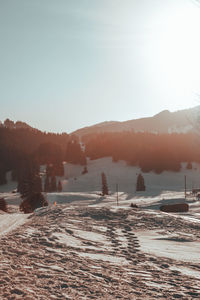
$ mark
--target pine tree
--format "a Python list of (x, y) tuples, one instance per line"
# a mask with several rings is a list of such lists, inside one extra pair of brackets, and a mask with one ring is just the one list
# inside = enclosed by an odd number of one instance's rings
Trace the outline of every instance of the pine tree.
[(15, 169), (13, 169), (11, 173), (11, 177), (12, 181), (16, 181), (17, 179), (17, 170)]
[(108, 189), (106, 177), (104, 171), (101, 175), (102, 179), (102, 193), (103, 197), (104, 195), (108, 195)]
[(31, 175), (33, 176), (26, 179), (22, 182), (20, 186), (20, 190), (21, 196), (23, 200), (20, 205), (20, 210), (24, 212), (25, 213), (30, 213), (34, 211), (35, 209), (40, 207), (47, 206), (48, 204), (41, 192), (42, 191), (41, 182), (41, 178), (37, 175)]
[(7, 118), (4, 122), (4, 126), (11, 129), (15, 128), (15, 123), (11, 120)]
[(33, 212), (36, 208), (49, 205), (48, 204), (48, 203), (42, 194), (42, 183), (41, 179), (39, 175), (39, 169), (36, 163), (32, 161), (26, 161), (26, 163), (23, 167), (20, 174), (18, 181), (18, 190), (20, 193), (23, 200), (22, 201), (19, 208), (25, 213), (29, 213)]
[(64, 167), (62, 162), (59, 162), (54, 165), (53, 166), (54, 171), (55, 175), (60, 176), (64, 176)]
[(87, 166), (84, 166), (84, 168), (82, 172), (82, 176), (83, 175), (87, 173), (88, 173), (88, 171)]
[(136, 189), (136, 191), (145, 191), (146, 189), (144, 182), (144, 178), (140, 173), (137, 178)]
[(191, 169), (190, 170), (192, 169), (192, 164), (193, 163), (189, 162), (187, 164), (187, 169)]
[(1, 161), (0, 163), (0, 185), (6, 184), (7, 183), (6, 174), (6, 170), (4, 165)]
[(66, 161), (70, 163), (77, 164), (85, 165), (86, 163), (86, 157), (84, 152), (81, 148), (80, 144), (78, 143), (76, 139), (73, 139), (68, 143), (66, 152), (65, 157)]
[(56, 182), (56, 178), (54, 175), (51, 177), (51, 181), (50, 186), (51, 192), (56, 192), (57, 190)]
[(51, 175), (52, 177), (53, 170), (52, 165), (49, 165), (49, 163), (46, 167), (46, 176), (50, 177)]
[(18, 186), (18, 193), (19, 191), (22, 197), (22, 198), (26, 198), (35, 193), (41, 193), (42, 191), (42, 184), (40, 176), (36, 174), (31, 174), (31, 173), (26, 177), (22, 178), (19, 183)]
[(9, 211), (7, 209), (7, 204), (4, 198), (0, 198), (0, 210), (4, 211), (5, 212)]
[(33, 193), (24, 199), (20, 205), (20, 210), (24, 212), (25, 213), (29, 213), (33, 212), (36, 209), (41, 207), (48, 206), (48, 202), (47, 201), (42, 194), (43, 193)]
[(35, 175), (34, 186), (34, 190), (37, 194), (37, 192), (40, 193), (42, 192), (42, 181), (40, 176), (39, 175)]
[(49, 176), (46, 176), (45, 179), (44, 188), (44, 192), (49, 192), (50, 190), (50, 185)]
[(57, 191), (60, 192), (62, 191), (62, 185), (60, 179), (58, 183)]

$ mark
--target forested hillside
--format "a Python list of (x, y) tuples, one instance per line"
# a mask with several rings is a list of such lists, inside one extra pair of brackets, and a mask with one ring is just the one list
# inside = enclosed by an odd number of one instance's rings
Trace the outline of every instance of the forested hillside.
[[(55, 165), (54, 170), (60, 171), (62, 162), (65, 161), (74, 164), (86, 165), (86, 155), (91, 159), (96, 159), (111, 156), (113, 161), (124, 160), (130, 165), (139, 166), (142, 172), (147, 172), (152, 171), (159, 173), (166, 170), (173, 171), (179, 171), (181, 166), (181, 162), (188, 162), (187, 168), (192, 168), (191, 161), (200, 162), (199, 147), (200, 143), (197, 136), (191, 133), (183, 134), (174, 133), (172, 134), (159, 134), (129, 131), (125, 132), (111, 132), (85, 135), (82, 140), (85, 145), (85, 152), (81, 147), (76, 136), (71, 136), (65, 133), (59, 134), (42, 132), (22, 122), (13, 123), (9, 120), (0, 126), (0, 184), (6, 184), (6, 171), (12, 171), (12, 176), (14, 180), (19, 180), (27, 172), (26, 168), (39, 170), (39, 165)], [(58, 175), (56, 171), (51, 176)]]
[(200, 162), (199, 147), (198, 148), (199, 142), (197, 137), (193, 134), (160, 134), (146, 133), (124, 132), (119, 132), (117, 133), (109, 133), (86, 135), (83, 139), (86, 145), (86, 155), (92, 159), (103, 158), (101, 157), (112, 156), (113, 161), (124, 160), (130, 165), (139, 166), (143, 172), (155, 171), (156, 173), (160, 173), (165, 170), (179, 171), (181, 166), (181, 162), (188, 162), (188, 168), (192, 167), (190, 166), (192, 161)]
[[(13, 179), (17, 179), (19, 174), (19, 170), (25, 169), (27, 166), (34, 165), (36, 169), (42, 164), (58, 164), (64, 161), (68, 161), (74, 163), (79, 163), (84, 165), (86, 161), (83, 153), (79, 144), (74, 136), (70, 136), (65, 133), (59, 134), (42, 132), (36, 129), (34, 129), (28, 126), (22, 127), (10, 126), (10, 122), (7, 126), (4, 121), (4, 125), (0, 125), (0, 184), (6, 183), (6, 177), (5, 175), (7, 171), (12, 171)], [(20, 122), (18, 123), (25, 124)]]

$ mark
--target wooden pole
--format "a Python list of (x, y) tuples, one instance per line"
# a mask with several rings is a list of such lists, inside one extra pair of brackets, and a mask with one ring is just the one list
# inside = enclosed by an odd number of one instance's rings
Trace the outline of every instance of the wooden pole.
[(184, 179), (185, 191), (185, 200), (186, 198), (186, 176), (185, 174)]
[(119, 201), (118, 196), (118, 184), (116, 184), (116, 188), (117, 198), (117, 207), (118, 205), (118, 199)]

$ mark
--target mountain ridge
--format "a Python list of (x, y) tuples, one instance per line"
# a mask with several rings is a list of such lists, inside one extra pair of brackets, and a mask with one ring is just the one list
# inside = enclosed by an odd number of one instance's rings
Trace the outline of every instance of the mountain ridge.
[[(172, 112), (166, 109), (154, 115), (149, 117), (145, 117), (123, 121), (105, 121), (78, 129), (68, 134), (77, 136), (80, 138), (85, 135), (93, 133), (113, 132), (130, 131), (141, 132), (164, 133), (187, 133), (194, 130), (196, 121), (199, 122), (200, 109), (200, 105), (192, 108), (180, 110)], [(37, 130), (42, 131), (39, 129), (37, 129), (24, 122), (20, 121), (15, 122), (9, 119), (7, 119), (3, 122), (0, 121), (0, 127), (5, 127), (13, 129), (22, 129)]]
[(158, 113), (151, 117), (147, 117), (135, 119), (124, 121), (107, 121), (99, 123), (94, 125), (81, 128), (71, 133), (76, 135), (80, 138), (85, 135), (93, 133), (114, 132), (128, 131), (143, 132), (148, 131), (146, 132), (159, 133), (185, 133), (193, 131), (195, 122), (197, 118), (197, 115), (200, 111), (200, 105), (192, 108), (180, 110), (173, 112), (168, 111), (170, 110), (164, 110)]

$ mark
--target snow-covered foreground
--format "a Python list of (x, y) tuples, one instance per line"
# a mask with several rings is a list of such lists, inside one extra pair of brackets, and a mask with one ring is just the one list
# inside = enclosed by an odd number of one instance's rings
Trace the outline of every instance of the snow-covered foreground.
[[(77, 203), (53, 206), (39, 210), (30, 216), (22, 226), (1, 236), (0, 299), (142, 299), (173, 299), (177, 298), (186, 299), (200, 298), (200, 276), (199, 257), (200, 223), (185, 219), (184, 217), (149, 211), (135, 210), (128, 207), (121, 208), (109, 205), (81, 205)], [(191, 251), (191, 258), (188, 252)]]
[[(21, 201), (18, 194), (10, 192), (17, 187), (11, 181), (0, 189), (0, 197), (4, 197), (9, 205), (10, 214), (0, 213), (0, 257), (1, 261), (0, 272), (0, 299), (143, 299), (200, 299), (200, 201), (196, 201), (191, 195), (187, 200), (190, 208), (188, 213), (176, 214), (167, 214), (159, 211), (159, 206), (164, 203), (184, 202), (184, 174), (187, 174), (187, 183), (197, 187), (198, 176), (200, 169), (198, 165), (194, 166), (193, 170), (186, 170), (184, 166), (181, 173), (165, 172), (159, 176), (153, 173), (144, 174), (147, 191), (139, 193), (134, 192), (137, 175), (140, 170), (134, 167), (126, 166), (124, 162), (114, 163), (109, 158), (88, 162), (88, 174), (81, 175), (83, 167), (65, 164), (65, 176), (61, 179), (64, 191), (60, 193), (50, 193), (46, 195), (50, 204), (48, 208), (41, 209), (30, 215), (23, 215), (18, 212), (18, 205)], [(101, 184), (101, 171), (106, 173), (110, 194), (107, 198), (100, 195)], [(119, 206), (116, 205), (116, 183), (119, 183)], [(130, 208), (131, 203), (137, 204), (139, 208), (135, 209)]]
[(26, 222), (27, 217), (28, 219), (28, 214), (21, 214), (17, 213), (13, 214), (1, 213), (1, 210), (0, 212), (0, 235), (8, 233), (8, 232), (13, 230)]

